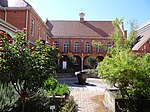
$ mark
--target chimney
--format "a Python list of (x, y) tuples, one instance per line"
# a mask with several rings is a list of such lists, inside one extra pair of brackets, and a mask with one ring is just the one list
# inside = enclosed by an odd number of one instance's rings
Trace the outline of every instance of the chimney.
[(84, 21), (84, 19), (85, 13), (81, 13), (79, 14), (80, 18), (80, 22), (83, 23)]

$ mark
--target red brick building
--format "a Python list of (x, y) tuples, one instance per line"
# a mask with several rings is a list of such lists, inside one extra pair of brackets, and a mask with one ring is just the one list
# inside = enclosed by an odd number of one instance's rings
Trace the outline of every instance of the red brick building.
[[(48, 32), (51, 37), (50, 42), (51, 45), (56, 45), (58, 48), (61, 55), (63, 55), (64, 58), (58, 62), (62, 66), (64, 61), (66, 63), (65, 67), (67, 64), (67, 55), (68, 53), (72, 53), (72, 55), (76, 57), (77, 60), (76, 65), (76, 69), (79, 70), (86, 68), (86, 66), (85, 59), (89, 56), (95, 56), (100, 60), (98, 61), (102, 61), (105, 56), (108, 55), (109, 48), (112, 46), (112, 42), (109, 36), (114, 30), (114, 28), (112, 24), (112, 21), (88, 21), (84, 20), (84, 13), (80, 13), (80, 20), (78, 21), (65, 21), (61, 20), (57, 21), (58, 20), (54, 21), (47, 20), (46, 23), (49, 28), (48, 27)], [(100, 49), (99, 49), (95, 47), (91, 44), (93, 40), (97, 42), (101, 42), (107, 49), (108, 50)], [(122, 31), (125, 32), (125, 35), (126, 35), (126, 31), (124, 31), (123, 25), (122, 24)]]
[[(0, 18), (7, 22), (11, 24), (20, 30), (24, 28), (28, 28), (27, 29), (26, 35), (27, 33), (26, 39), (31, 45), (35, 45), (35, 41), (39, 39), (42, 40), (40, 39), (46, 40), (49, 44), (54, 45), (56, 45), (59, 49), (59, 53), (65, 58), (61, 58), (61, 60), (58, 60), (58, 64), (62, 66), (64, 63), (66, 66), (66, 68), (70, 68), (67, 66), (69, 66), (67, 61), (68, 53), (70, 53), (74, 56), (75, 56), (77, 60), (76, 63), (76, 70), (81, 70), (85, 68), (86, 68), (86, 66), (85, 59), (89, 56), (95, 56), (100, 60), (98, 61), (102, 61), (105, 56), (108, 55), (109, 48), (112, 46), (112, 42), (109, 36), (114, 30), (114, 28), (112, 24), (112, 21), (85, 21), (84, 18), (85, 14), (84, 13), (80, 13), (80, 20), (78, 21), (51, 21), (47, 20), (45, 24), (38, 14), (36, 12), (29, 3), (28, 3), (24, 0), (13, 0), (13, 4), (11, 4), (10, 0), (1, 0), (0, 3)], [(91, 44), (94, 39), (96, 42), (100, 42), (107, 48), (105, 49), (100, 49), (92, 46), (92, 44)], [(126, 38), (126, 30), (125, 32), (122, 24), (121, 29), (124, 33)]]
[(43, 20), (40, 17), (32, 7), (31, 5), (24, 0), (13, 0), (13, 4), (12, 4), (11, 0), (0, 0), (0, 18), (7, 22), (11, 24), (20, 30), (24, 29), (22, 28), (27, 28), (27, 30), (26, 35), (27, 33), (26, 39), (30, 44), (35, 45), (35, 41), (39, 39), (44, 39), (44, 40), (49, 38), (47, 34), (47, 27)]
[(133, 52), (139, 54), (146, 54), (150, 53), (150, 21), (147, 21), (147, 22), (140, 26), (137, 30), (139, 37), (137, 38), (137, 42), (136, 43), (132, 49)]

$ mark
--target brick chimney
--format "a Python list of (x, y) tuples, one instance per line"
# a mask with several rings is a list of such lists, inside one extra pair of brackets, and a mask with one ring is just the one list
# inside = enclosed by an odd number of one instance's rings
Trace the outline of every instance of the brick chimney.
[(84, 21), (84, 19), (85, 13), (81, 13), (79, 14), (80, 18), (80, 22), (83, 23)]

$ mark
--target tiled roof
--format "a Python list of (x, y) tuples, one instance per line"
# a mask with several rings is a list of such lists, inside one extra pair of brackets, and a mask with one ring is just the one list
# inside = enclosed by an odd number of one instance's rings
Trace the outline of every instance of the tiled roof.
[(139, 50), (145, 43), (146, 42), (150, 39), (150, 32), (146, 32), (148, 33), (145, 33), (138, 43), (136, 43), (132, 49), (134, 51)]
[(75, 36), (79, 37), (77, 36), (84, 37), (108, 37), (110, 33), (111, 34), (114, 30), (114, 28), (112, 24), (112, 21), (85, 21), (82, 23), (79, 21), (50, 21), (48, 19), (46, 23), (49, 28), (48, 30), (49, 34), (50, 34), (55, 37), (60, 36)]
[(25, 7), (30, 5), (24, 0), (0, 0), (0, 5), (3, 7)]

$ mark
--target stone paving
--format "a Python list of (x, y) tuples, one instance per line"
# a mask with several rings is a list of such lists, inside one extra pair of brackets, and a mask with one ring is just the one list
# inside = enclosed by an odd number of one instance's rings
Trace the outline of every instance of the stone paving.
[(108, 112), (106, 108), (105, 107), (102, 102), (103, 102), (103, 95), (106, 88), (110, 86), (109, 85), (105, 83), (102, 79), (88, 78), (87, 80), (87, 84), (85, 85), (79, 85), (76, 77), (72, 78), (60, 78), (57, 80), (61, 83), (64, 83), (69, 85), (71, 92), (71, 94), (74, 98), (78, 106), (78, 112)]

